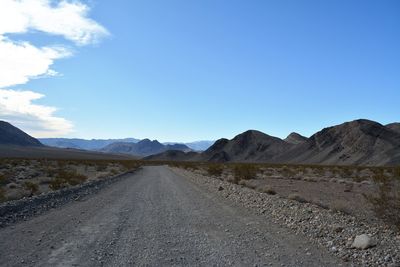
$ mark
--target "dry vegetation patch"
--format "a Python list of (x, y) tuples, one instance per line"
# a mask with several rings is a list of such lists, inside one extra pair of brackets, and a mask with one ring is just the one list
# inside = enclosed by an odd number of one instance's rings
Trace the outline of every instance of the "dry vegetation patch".
[(200, 174), (211, 176), (237, 184), (269, 194), (274, 194), (303, 203), (308, 202), (325, 209), (329, 209), (336, 212), (353, 215), (368, 222), (379, 220), (393, 226), (399, 227), (400, 217), (400, 167), (376, 167), (342, 166), (302, 165), (276, 164), (225, 163), (186, 163), (174, 162), (169, 165), (195, 171)]
[(0, 201), (14, 200), (68, 187), (75, 186), (86, 182), (109, 177), (114, 176), (129, 170), (135, 169), (143, 163), (139, 161), (125, 160), (58, 160), (36, 159), (0, 159)]

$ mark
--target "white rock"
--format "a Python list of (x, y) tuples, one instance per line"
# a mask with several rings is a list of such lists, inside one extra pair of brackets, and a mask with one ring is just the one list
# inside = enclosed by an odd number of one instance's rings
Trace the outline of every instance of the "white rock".
[(372, 247), (376, 245), (375, 241), (367, 234), (357, 235), (353, 242), (352, 246), (353, 248), (362, 249), (366, 249)]

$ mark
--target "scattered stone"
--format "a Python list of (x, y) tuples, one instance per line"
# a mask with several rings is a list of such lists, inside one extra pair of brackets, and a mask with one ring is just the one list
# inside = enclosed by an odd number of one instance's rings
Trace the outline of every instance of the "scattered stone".
[(362, 249), (367, 249), (376, 245), (375, 241), (370, 236), (366, 234), (364, 234), (356, 236), (352, 245), (353, 248)]
[(218, 191), (221, 191), (225, 189), (221, 186), (219, 186), (218, 189)]

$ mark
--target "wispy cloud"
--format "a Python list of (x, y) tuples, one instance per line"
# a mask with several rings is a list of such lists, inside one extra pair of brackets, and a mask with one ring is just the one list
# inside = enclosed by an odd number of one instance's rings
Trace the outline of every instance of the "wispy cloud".
[[(79, 1), (22, 0), (1, 0), (0, 5), (0, 88), (4, 88), (27, 83), (32, 79), (47, 76), (53, 76), (57, 74), (51, 67), (55, 60), (67, 57), (72, 55), (72, 51), (66, 47), (60, 46), (48, 46), (38, 47), (27, 41), (14, 41), (9, 34), (21, 34), (31, 32), (40, 32), (51, 35), (61, 36), (79, 46), (95, 43), (101, 38), (109, 34), (104, 27), (88, 17), (89, 7)], [(0, 118), (9, 120), (35, 136), (52, 135), (64, 135), (71, 131), (72, 123), (62, 118), (53, 116), (56, 108), (33, 104), (31, 102), (44, 96), (31, 91), (24, 91), (0, 89)]]
[(72, 123), (65, 119), (55, 116), (54, 112), (58, 109), (53, 107), (45, 106), (32, 103), (34, 101), (44, 97), (44, 95), (30, 91), (23, 91), (0, 89), (0, 118), (7, 121), (12, 121), (16, 126), (29, 129), (29, 133), (37, 137), (49, 137), (62, 135), (71, 131), (73, 127)]

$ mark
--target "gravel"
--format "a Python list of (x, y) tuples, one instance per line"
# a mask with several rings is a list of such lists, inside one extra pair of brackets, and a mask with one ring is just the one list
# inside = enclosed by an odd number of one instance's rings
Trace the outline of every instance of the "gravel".
[[(286, 229), (274, 223), (272, 219), (253, 213), (246, 208), (206, 190), (201, 186), (163, 166), (153, 167), (147, 166), (99, 191), (86, 197), (81, 201), (72, 201), (56, 209), (50, 210), (40, 215), (0, 229), (0, 266), (319, 266), (340, 266), (345, 264), (302, 236), (288, 233)], [(221, 193), (232, 192), (229, 183), (220, 192), (216, 186), (213, 190)]]
[(101, 189), (110, 184), (123, 178), (128, 176), (131, 172), (127, 172), (116, 176), (88, 182), (80, 185), (47, 193), (43, 193), (39, 195), (14, 201), (10, 201), (0, 204), (0, 228), (21, 221), (27, 220), (31, 217), (42, 214), (47, 211), (61, 206), (73, 201), (78, 201), (86, 196), (97, 192)]
[[(310, 242), (325, 247), (328, 252), (346, 262), (357, 265), (368, 266), (400, 266), (400, 233), (382, 224), (368, 223), (346, 214), (332, 211), (328, 209), (324, 209), (316, 205), (283, 198), (278, 195), (270, 195), (258, 192), (249, 188), (227, 182), (214, 177), (209, 177), (193, 172), (181, 169), (174, 168), (174, 171), (189, 178), (194, 182), (210, 192), (217, 194), (227, 200), (245, 207), (252, 211), (255, 214), (262, 215), (267, 218), (271, 219), (276, 223), (286, 227), (286, 232), (306, 237)], [(376, 246), (361, 250), (356, 249), (351, 247), (356, 236), (364, 234), (369, 236), (376, 242)], [(218, 190), (221, 186), (225, 190)]]

